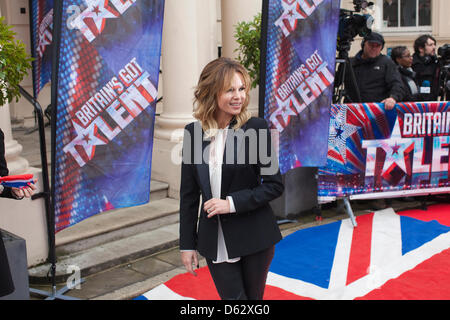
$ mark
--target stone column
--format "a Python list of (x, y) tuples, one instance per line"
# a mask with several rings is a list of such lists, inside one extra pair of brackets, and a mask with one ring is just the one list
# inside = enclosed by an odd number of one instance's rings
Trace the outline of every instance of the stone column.
[[(0, 198), (0, 226), (1, 228), (21, 237), (26, 240), (27, 258), (28, 267), (34, 265), (44, 262), (48, 255), (48, 247), (47, 232), (46, 215), (43, 198), (32, 200), (28, 198), (18, 201), (5, 198)], [(28, 161), (20, 156), (23, 148), (17, 141), (13, 139), (11, 127), (11, 117), (9, 103), (0, 107), (0, 127), (4, 133), (5, 137), (5, 155), (10, 175), (32, 173), (38, 180), (37, 187), (39, 192), (43, 189), (42, 184), (42, 176), (41, 171), (36, 168), (30, 167)], [(5, 10), (5, 1), (0, 1), (0, 16), (5, 15), (6, 19), (11, 21), (11, 14), (10, 10)], [(26, 12), (28, 12), (28, 6), (26, 2), (22, 1), (14, 1), (26, 7)]]
[(162, 48), (162, 58), (163, 106), (161, 115), (156, 118), (152, 167), (152, 179), (169, 183), (169, 197), (179, 198), (180, 172), (180, 164), (173, 162), (172, 153), (179, 145), (183, 136), (182, 130), (185, 125), (195, 120), (192, 116), (193, 110), (193, 92), (198, 80), (201, 71), (206, 64), (217, 57), (216, 14), (216, 2), (208, 0), (192, 0), (188, 1), (166, 0), (163, 31)]
[[(432, 34), (436, 37), (441, 38), (447, 38), (446, 40), (437, 45), (442, 45), (448, 42), (448, 36), (450, 38), (450, 22), (448, 18), (448, 14), (450, 9), (450, 2), (442, 0), (432, 0)], [(437, 39), (438, 41), (441, 39)]]
[[(262, 0), (222, 0), (221, 3), (222, 29), (222, 56), (231, 58), (235, 58), (239, 55), (234, 51), (238, 46), (234, 38), (235, 26), (239, 22), (252, 20), (254, 16), (262, 11)], [(258, 98), (259, 86), (250, 91), (250, 102), (249, 109), (252, 113), (253, 116), (258, 116)]]
[[(27, 261), (29, 266), (44, 262), (48, 253), (47, 234), (46, 217), (43, 199), (32, 200), (30, 199), (25, 199), (18, 201), (4, 198), (0, 198), (0, 227), (5, 230), (24, 238), (26, 240), (27, 254)], [(0, 127), (4, 133), (5, 137), (5, 151), (6, 159), (10, 175), (32, 173), (38, 180), (38, 193), (42, 188), (42, 178), (41, 171), (36, 168), (30, 167), (28, 161), (20, 156), (23, 148), (12, 136), (9, 105), (0, 106)]]

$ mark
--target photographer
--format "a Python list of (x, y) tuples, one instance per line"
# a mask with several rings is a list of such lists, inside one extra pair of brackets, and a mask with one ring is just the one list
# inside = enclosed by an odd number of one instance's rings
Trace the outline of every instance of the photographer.
[(393, 48), (391, 54), (391, 59), (398, 65), (398, 69), (401, 75), (403, 83), (405, 90), (405, 95), (403, 99), (405, 101), (417, 101), (419, 92), (417, 87), (415, 78), (416, 76), (415, 72), (411, 69), (413, 59), (410, 52), (406, 46), (398, 46)]
[[(345, 86), (349, 97), (351, 101), (346, 100), (345, 102), (380, 102), (385, 104), (385, 109), (389, 110), (393, 109), (397, 101), (401, 101), (405, 94), (400, 74), (394, 62), (389, 58), (381, 53), (385, 43), (382, 35), (376, 32), (372, 32), (366, 36), (362, 42), (362, 50), (354, 57), (349, 60), (351, 64), (354, 72), (357, 88), (352, 85), (351, 79), (349, 73), (346, 74), (345, 81)], [(357, 91), (359, 89), (360, 99), (358, 99)]]
[(419, 89), (418, 101), (437, 101), (439, 96), (440, 89), (439, 88), (439, 76), (440, 72), (439, 61), (436, 55), (436, 40), (430, 35), (422, 35), (415, 40), (414, 45), (414, 51), (412, 67), (413, 71), (416, 72), (416, 82)]

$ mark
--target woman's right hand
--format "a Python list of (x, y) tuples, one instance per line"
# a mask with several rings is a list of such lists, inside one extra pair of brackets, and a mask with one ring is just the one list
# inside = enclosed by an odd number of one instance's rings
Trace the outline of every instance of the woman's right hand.
[(194, 267), (199, 268), (198, 255), (196, 250), (189, 250), (187, 251), (182, 251), (181, 254), (181, 259), (187, 271), (191, 274), (195, 276), (198, 274), (194, 271)]
[(15, 196), (16, 198), (21, 199), (25, 197), (27, 198), (31, 198), (37, 188), (35, 185), (37, 183), (37, 179), (34, 179), (32, 183), (28, 183), (28, 186), (20, 188), (16, 188), (14, 187), (12, 188), (12, 192)]

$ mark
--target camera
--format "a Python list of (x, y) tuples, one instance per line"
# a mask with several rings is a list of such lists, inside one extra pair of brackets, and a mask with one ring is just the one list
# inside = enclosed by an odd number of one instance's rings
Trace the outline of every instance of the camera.
[(447, 101), (450, 97), (450, 44), (445, 44), (438, 48), (438, 54), (439, 58), (438, 58), (440, 66), (439, 82), (441, 101)]
[(449, 61), (450, 59), (450, 44), (446, 44), (438, 48), (438, 55), (442, 61)]
[[(343, 9), (340, 10), (339, 22), (337, 38), (337, 51), (340, 53), (344, 53), (348, 52), (350, 48), (350, 44), (354, 39), (358, 35), (364, 37), (371, 33), (371, 28), (373, 24), (374, 20), (372, 16), (367, 14), (355, 14), (355, 12), (359, 12), (363, 9), (365, 9), (373, 5), (373, 2), (371, 2), (360, 0), (353, 0), (354, 7), (354, 11)], [(344, 54), (340, 54), (341, 57)]]
[(343, 9), (340, 10), (338, 31), (337, 38), (337, 49), (338, 55), (336, 59), (336, 69), (333, 93), (333, 103), (341, 103), (342, 98), (346, 97), (346, 90), (344, 84), (345, 74), (349, 72), (351, 80), (351, 86), (356, 89), (357, 97), (359, 96), (359, 91), (352, 67), (349, 61), (348, 53), (351, 47), (351, 43), (357, 35), (364, 37), (370, 34), (372, 25), (374, 20), (372, 16), (367, 14), (354, 14), (373, 5), (373, 2), (371, 2), (360, 0), (353, 0), (354, 11)]
[(339, 22), (338, 36), (337, 41), (337, 51), (350, 50), (350, 42), (352, 42), (357, 35), (364, 37), (370, 34), (372, 25), (374, 20), (373, 17), (367, 14), (362, 15), (358, 14), (355, 14), (351, 11), (342, 9), (340, 13)]
[(354, 0), (353, 2), (355, 11), (358, 12), (359, 12), (363, 9), (365, 9), (369, 7), (373, 6), (374, 3), (373, 2), (369, 2), (364, 0)]

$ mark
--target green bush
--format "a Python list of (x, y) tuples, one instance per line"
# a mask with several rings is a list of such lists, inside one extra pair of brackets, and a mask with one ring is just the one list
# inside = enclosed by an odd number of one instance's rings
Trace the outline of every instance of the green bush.
[(0, 17), (0, 105), (11, 102), (14, 98), (18, 101), (20, 94), (18, 85), (28, 73), (27, 72), (31, 67), (32, 58), (26, 53), (25, 46), (20, 40), (15, 41), (14, 37), (16, 33), (11, 30), (12, 27), (4, 23), (4, 17)]
[(235, 51), (238, 52), (237, 60), (247, 69), (252, 80), (252, 88), (255, 88), (259, 84), (260, 52), (261, 24), (261, 13), (256, 14), (253, 19), (254, 20), (247, 22), (239, 22), (235, 27), (235, 31), (234, 36), (239, 46)]

